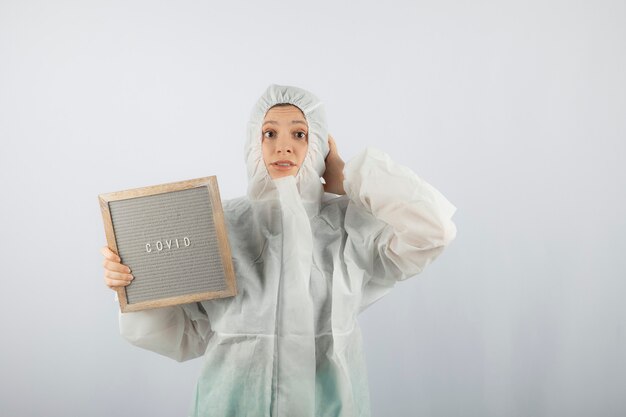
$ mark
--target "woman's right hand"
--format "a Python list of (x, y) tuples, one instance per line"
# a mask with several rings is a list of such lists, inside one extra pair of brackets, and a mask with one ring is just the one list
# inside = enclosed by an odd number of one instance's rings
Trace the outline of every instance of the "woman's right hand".
[(121, 260), (109, 247), (105, 246), (101, 250), (101, 252), (105, 258), (103, 262), (104, 270), (104, 280), (106, 285), (115, 291), (118, 287), (123, 287), (129, 285), (134, 278), (130, 273), (131, 271), (129, 267), (121, 263)]

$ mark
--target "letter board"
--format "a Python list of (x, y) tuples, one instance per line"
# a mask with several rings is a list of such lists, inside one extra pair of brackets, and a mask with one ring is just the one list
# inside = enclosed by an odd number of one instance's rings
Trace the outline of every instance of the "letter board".
[(121, 312), (127, 312), (232, 296), (236, 295), (236, 283), (216, 176), (98, 195), (100, 203), (108, 245), (132, 271), (134, 278), (130, 285), (117, 289)]

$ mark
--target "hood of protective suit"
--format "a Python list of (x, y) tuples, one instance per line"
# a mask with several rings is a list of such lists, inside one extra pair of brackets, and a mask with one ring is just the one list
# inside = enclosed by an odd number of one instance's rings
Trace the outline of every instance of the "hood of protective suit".
[[(324, 107), (322, 102), (314, 95), (308, 91), (297, 87), (277, 85), (270, 85), (253, 107), (248, 125), (247, 138), (245, 146), (245, 154), (249, 183), (247, 194), (252, 201), (274, 199), (278, 198), (276, 182), (295, 182), (303, 203), (309, 215), (315, 214), (319, 205), (324, 192), (322, 183), (320, 179), (325, 171), (325, 159), (329, 151), (328, 140), (328, 132)], [(287, 103), (297, 106), (303, 113), (308, 125), (308, 147), (306, 156), (296, 176), (290, 176), (274, 180), (270, 177), (264, 162), (262, 152), (262, 123), (267, 112), (273, 105)]]

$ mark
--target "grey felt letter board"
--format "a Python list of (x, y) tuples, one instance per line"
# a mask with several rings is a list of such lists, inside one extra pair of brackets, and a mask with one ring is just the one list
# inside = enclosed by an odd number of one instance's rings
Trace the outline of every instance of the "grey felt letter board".
[(135, 278), (130, 285), (117, 289), (121, 312), (127, 312), (232, 296), (236, 295), (236, 283), (216, 176), (202, 178), (98, 195), (100, 203), (108, 246), (121, 257), (121, 262), (130, 268)]

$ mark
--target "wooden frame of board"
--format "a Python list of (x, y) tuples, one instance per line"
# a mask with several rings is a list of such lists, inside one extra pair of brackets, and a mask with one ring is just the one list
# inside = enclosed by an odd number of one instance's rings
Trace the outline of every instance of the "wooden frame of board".
[[(129, 303), (126, 287), (117, 287), (117, 291), (121, 312), (127, 312), (176, 305), (206, 300), (233, 296), (237, 294), (235, 275), (220, 196), (216, 176), (201, 178), (109, 193), (98, 195), (108, 245), (111, 250), (121, 257), (121, 263), (125, 263), (124, 258), (119, 255), (118, 245), (115, 233), (115, 226), (113, 221), (109, 204), (117, 201), (152, 196), (201, 187), (207, 187), (212, 213), (206, 213), (212, 216), (212, 221), (216, 235), (219, 252), (224, 274), (225, 288), (219, 291), (210, 291), (172, 296), (133, 303)], [(133, 272), (135, 279), (129, 286), (139, 278)], [(132, 265), (128, 265), (132, 269)]]

